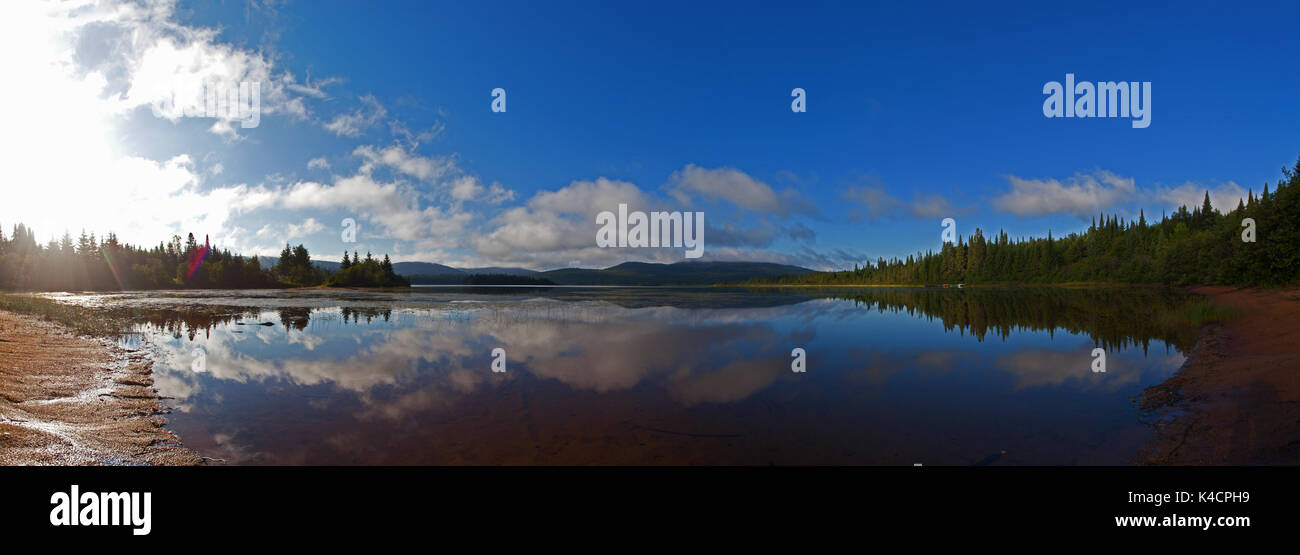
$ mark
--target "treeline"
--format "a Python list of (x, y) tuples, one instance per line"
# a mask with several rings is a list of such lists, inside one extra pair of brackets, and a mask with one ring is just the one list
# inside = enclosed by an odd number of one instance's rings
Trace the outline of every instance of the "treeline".
[(382, 261), (375, 260), (368, 251), (363, 261), (354, 250), (352, 258), (345, 252), (340, 265), (340, 269), (332, 275), (328, 283), (333, 286), (348, 287), (406, 287), (411, 284), (407, 279), (394, 272), (393, 265), (388, 255), (384, 256)]
[(184, 240), (178, 235), (153, 247), (145, 248), (122, 243), (111, 233), (101, 239), (83, 232), (76, 241), (68, 234), (42, 245), (37, 242), (35, 232), (21, 223), (14, 226), (9, 237), (0, 228), (0, 289), (32, 291), (133, 290), (187, 288), (194, 289), (228, 288), (233, 289), (295, 287), (325, 285), (358, 286), (399, 286), (407, 283), (394, 273), (386, 255), (383, 263), (373, 260), (368, 254), (365, 262), (348, 265), (358, 270), (332, 274), (312, 264), (309, 252), (304, 246), (286, 246), (278, 263), (273, 268), (264, 268), (256, 257), (246, 257), (210, 245), (207, 239), (200, 246), (191, 232)]
[[(1207, 190), (1202, 206), (1189, 211), (1185, 206), (1152, 225), (1141, 212), (1135, 221), (1116, 216), (1099, 215), (1085, 233), (1058, 237), (1010, 239), (1004, 231), (988, 238), (977, 228), (972, 236), (944, 244), (939, 252), (929, 251), (899, 259), (880, 259), (873, 265), (859, 266), (851, 270), (752, 280), (748, 283), (809, 284), (889, 284), (1106, 282), (1184, 284), (1289, 285), (1300, 281), (1300, 160), (1293, 169), (1283, 169), (1283, 177), (1271, 191), (1266, 183), (1258, 197), (1253, 191), (1233, 209), (1224, 214), (1212, 206)], [(1250, 219), (1254, 221), (1253, 242), (1245, 240)]]

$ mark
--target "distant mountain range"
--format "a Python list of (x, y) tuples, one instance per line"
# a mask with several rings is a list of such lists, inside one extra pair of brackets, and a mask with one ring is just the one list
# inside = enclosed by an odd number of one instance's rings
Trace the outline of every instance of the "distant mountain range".
[[(671, 264), (636, 262), (628, 262), (602, 269), (567, 268), (540, 272), (523, 268), (507, 267), (457, 268), (441, 264), (422, 262), (398, 262), (393, 264), (395, 273), (411, 279), (413, 284), (438, 284), (457, 283), (456, 276), (491, 275), (525, 276), (544, 279), (558, 285), (709, 285), (719, 283), (735, 283), (754, 278), (805, 274), (815, 272), (803, 267), (773, 263), (753, 262), (721, 262), (683, 261)], [(339, 262), (315, 261), (314, 265), (332, 272), (339, 269)], [(279, 257), (264, 257), (258, 258), (263, 267), (275, 266)]]
[(716, 262), (684, 261), (670, 264), (635, 262), (628, 262), (604, 269), (560, 269), (537, 273), (536, 275), (561, 285), (700, 285), (722, 283), (735, 283), (758, 277), (770, 277), (811, 273), (813, 270), (796, 266), (771, 263), (747, 262)]
[[(535, 271), (521, 268), (497, 267), (473, 268), (460, 269), (440, 264), (423, 262), (397, 262), (393, 264), (395, 273), (405, 276), (418, 275), (464, 275), (487, 274), (522, 275), (533, 275), (539, 273)], [(339, 270), (340, 262), (321, 261), (313, 261), (314, 266), (333, 272)], [(271, 267), (278, 263), (279, 257), (258, 256), (262, 268)]]

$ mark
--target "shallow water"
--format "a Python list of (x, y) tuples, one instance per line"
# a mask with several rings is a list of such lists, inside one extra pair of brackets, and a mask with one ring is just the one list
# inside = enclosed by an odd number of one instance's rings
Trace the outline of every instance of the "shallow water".
[[(774, 290), (639, 288), (423, 288), (401, 293), (309, 291), (182, 291), (52, 296), (64, 302), (136, 312), (140, 335), (126, 341), (156, 351), (155, 384), (173, 408), (168, 426), (201, 455), (237, 464), (852, 464), (884, 465), (1127, 464), (1150, 435), (1132, 398), (1177, 371), (1191, 335), (1162, 329), (1157, 315), (1184, 300), (1177, 293), (1117, 290)], [(792, 349), (806, 351), (806, 373), (791, 372)], [(1094, 346), (1105, 349), (1106, 372), (1092, 372)], [(504, 349), (505, 372), (492, 371), (496, 348)]]

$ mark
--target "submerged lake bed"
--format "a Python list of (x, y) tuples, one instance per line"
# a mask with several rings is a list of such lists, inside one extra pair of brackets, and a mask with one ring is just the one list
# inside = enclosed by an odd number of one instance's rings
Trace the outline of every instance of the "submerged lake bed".
[[(152, 352), (154, 385), (172, 408), (167, 423), (187, 447), (216, 462), (232, 464), (441, 464), (966, 465), (1129, 464), (1153, 432), (1133, 399), (1178, 371), (1196, 338), (1197, 327), (1168, 316), (1195, 297), (1171, 290), (1135, 288), (915, 289), (512, 287), (419, 287), (399, 292), (332, 290), (186, 291), (45, 295), (89, 309), (131, 312), (138, 324), (125, 344)], [(796, 348), (804, 354), (803, 372), (792, 371)], [(1104, 372), (1095, 371), (1096, 349), (1104, 351)]]

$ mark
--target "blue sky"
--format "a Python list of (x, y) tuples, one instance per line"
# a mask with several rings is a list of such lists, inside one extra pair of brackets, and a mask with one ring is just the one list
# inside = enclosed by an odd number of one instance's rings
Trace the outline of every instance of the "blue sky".
[[(1141, 5), (1099, 2), (1053, 5), (1036, 3), (480, 2), (222, 2), (105, 4), (59, 10), (18, 8), (11, 16), (10, 56), (43, 42), (23, 67), (35, 89), (4, 100), (80, 106), (71, 116), (25, 118), (7, 130), (34, 193), (0, 210), (0, 226), (24, 220), (44, 236), (113, 230), (132, 242), (156, 243), (172, 233), (195, 232), (247, 254), (275, 254), (286, 241), (305, 243), (320, 258), (337, 259), (345, 248), (455, 265), (606, 266), (625, 260), (681, 261), (682, 249), (597, 249), (593, 214), (627, 201), (636, 210), (703, 210), (707, 260), (766, 260), (830, 268), (939, 247), (940, 220), (952, 216), (964, 236), (977, 227), (1025, 235), (1082, 231), (1096, 211), (1151, 217), (1210, 191), (1220, 205), (1276, 179), (1300, 154), (1300, 74), (1290, 68), (1300, 47), (1292, 27), (1300, 8), (1288, 3)], [(1069, 73), (1081, 81), (1152, 82), (1150, 127), (1135, 130), (1125, 118), (1046, 118), (1042, 86)], [(151, 94), (189, 81), (261, 81), (261, 123), (255, 128), (214, 125), (213, 119), (154, 117)], [(361, 224), (357, 243), (342, 242), (339, 223), (350, 216)], [(807, 113), (791, 112), (791, 89), (807, 90)], [(62, 192), (82, 206), (56, 210), (45, 195)], [(506, 89), (507, 112), (492, 113), (490, 91)], [(75, 164), (78, 152), (96, 151), (95, 163)], [(66, 145), (59, 134), (105, 143)]]

